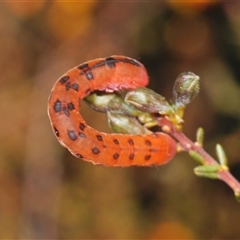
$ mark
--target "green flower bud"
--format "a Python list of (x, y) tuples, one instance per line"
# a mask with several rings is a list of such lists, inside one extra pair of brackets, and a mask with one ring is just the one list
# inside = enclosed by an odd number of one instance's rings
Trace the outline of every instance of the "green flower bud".
[(142, 125), (140, 123), (136, 118), (126, 116), (126, 115), (115, 113), (116, 112), (107, 111), (108, 121), (110, 127), (113, 131), (117, 133), (130, 134), (147, 134), (152, 133)]
[(184, 106), (188, 104), (192, 101), (194, 97), (196, 97), (199, 92), (200, 86), (200, 77), (191, 72), (184, 72), (178, 76), (175, 82), (173, 90), (173, 99), (175, 103), (177, 106), (182, 105)]
[(93, 109), (96, 111), (105, 112), (106, 112), (107, 108), (108, 105), (111, 100), (117, 98), (117, 95), (115, 93), (109, 94), (102, 94), (92, 93), (92, 94), (88, 96), (84, 99), (87, 104)]
[(159, 113), (165, 115), (171, 112), (173, 112), (172, 108), (169, 103), (168, 103), (164, 97), (151, 90), (147, 88), (139, 88), (135, 90), (133, 90), (128, 92), (125, 97), (125, 101), (134, 106), (138, 110), (150, 113)]

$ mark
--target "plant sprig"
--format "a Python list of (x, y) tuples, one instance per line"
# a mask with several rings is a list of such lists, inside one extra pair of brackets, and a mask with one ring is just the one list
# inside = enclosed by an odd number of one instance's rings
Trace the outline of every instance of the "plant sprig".
[(114, 132), (133, 134), (146, 134), (150, 132), (152, 127), (160, 127), (162, 131), (174, 138), (178, 145), (178, 151), (187, 151), (191, 157), (200, 164), (194, 169), (194, 173), (198, 176), (214, 179), (218, 179), (224, 181), (234, 192), (236, 198), (240, 203), (240, 184), (231, 174), (228, 167), (226, 154), (220, 144), (216, 144), (216, 153), (218, 161), (209, 155), (203, 148), (204, 136), (204, 132), (202, 128), (198, 128), (196, 135), (196, 141), (191, 141), (182, 131), (182, 127), (184, 122), (183, 117), (186, 106), (198, 95), (200, 88), (200, 78), (192, 72), (186, 72), (179, 75), (176, 80), (173, 89), (173, 101), (170, 103), (162, 96), (147, 88), (140, 88), (130, 91), (126, 94), (114, 93), (99, 96), (95, 93), (89, 96), (86, 100), (94, 110), (99, 110), (108, 114), (109, 125)]

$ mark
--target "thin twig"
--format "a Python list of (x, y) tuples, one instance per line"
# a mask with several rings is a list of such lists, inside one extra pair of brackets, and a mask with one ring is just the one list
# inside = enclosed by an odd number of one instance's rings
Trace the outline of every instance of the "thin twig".
[[(170, 121), (163, 117), (159, 118), (157, 118), (158, 124), (158, 125), (164, 129), (167, 129), (168, 134), (174, 138), (175, 139), (176, 139), (183, 151), (188, 151), (192, 150), (196, 152), (203, 157), (205, 161), (203, 165), (219, 165), (219, 167), (221, 167), (219, 163), (206, 152), (203, 148), (186, 137), (182, 131), (178, 131)], [(222, 170), (218, 172), (219, 179), (225, 182), (234, 192), (236, 196), (240, 196), (240, 184), (237, 180), (237, 179), (232, 176), (228, 169), (229, 168), (220, 168), (218, 169), (222, 169)]]

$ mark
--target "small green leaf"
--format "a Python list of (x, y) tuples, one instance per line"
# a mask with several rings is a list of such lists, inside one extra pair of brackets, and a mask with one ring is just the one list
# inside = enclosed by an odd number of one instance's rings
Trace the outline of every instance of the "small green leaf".
[(222, 166), (227, 166), (227, 158), (224, 150), (220, 144), (217, 144), (216, 147), (216, 153), (219, 161)]
[(199, 163), (202, 164), (206, 163), (205, 162), (204, 156), (203, 158), (199, 153), (198, 153), (195, 151), (191, 150), (188, 152), (191, 157)]
[(219, 179), (220, 177), (218, 171), (219, 173), (220, 166), (216, 164), (212, 164), (214, 165), (207, 165), (199, 166), (194, 169), (194, 173), (198, 176), (203, 177), (214, 179)]
[(204, 130), (202, 128), (198, 128), (196, 136), (196, 140), (199, 145), (202, 146), (204, 139)]

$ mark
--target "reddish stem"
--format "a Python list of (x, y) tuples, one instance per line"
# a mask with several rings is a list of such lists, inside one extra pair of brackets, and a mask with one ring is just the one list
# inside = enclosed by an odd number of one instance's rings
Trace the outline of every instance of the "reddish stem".
[[(182, 133), (182, 131), (177, 130), (173, 124), (170, 121), (163, 117), (155, 119), (158, 121), (158, 125), (164, 129), (167, 129), (167, 133), (171, 136), (178, 141), (183, 151), (188, 151), (192, 150), (196, 152), (202, 156), (205, 160), (205, 164), (208, 165), (220, 165), (217, 161), (210, 156), (202, 147), (198, 145), (193, 142)], [(237, 180), (237, 179), (232, 176), (228, 169), (224, 170), (218, 172), (220, 180), (224, 181), (235, 193), (236, 194), (240, 195), (240, 184)]]

